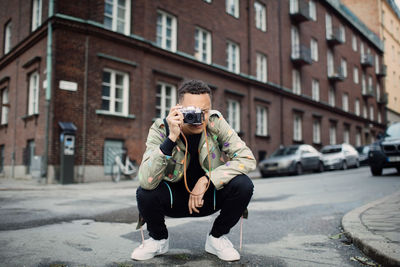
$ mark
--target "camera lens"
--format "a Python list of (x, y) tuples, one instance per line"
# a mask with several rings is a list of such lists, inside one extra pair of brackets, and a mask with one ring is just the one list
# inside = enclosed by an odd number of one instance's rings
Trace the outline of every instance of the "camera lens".
[(195, 117), (193, 113), (188, 113), (187, 115), (186, 113), (185, 119), (187, 123), (193, 123), (195, 119)]

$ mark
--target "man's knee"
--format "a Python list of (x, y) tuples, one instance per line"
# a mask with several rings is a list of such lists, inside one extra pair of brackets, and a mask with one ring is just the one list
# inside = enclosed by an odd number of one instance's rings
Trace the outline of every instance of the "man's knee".
[(159, 202), (160, 198), (162, 198), (163, 192), (163, 191), (160, 185), (156, 188), (152, 190), (146, 190), (139, 186), (136, 192), (136, 197), (138, 205), (146, 207), (150, 205), (155, 205), (155, 203)]
[(254, 187), (252, 180), (246, 175), (242, 174), (244, 175), (239, 175), (233, 178), (229, 183), (233, 190), (243, 196), (249, 196), (251, 197), (253, 193)]

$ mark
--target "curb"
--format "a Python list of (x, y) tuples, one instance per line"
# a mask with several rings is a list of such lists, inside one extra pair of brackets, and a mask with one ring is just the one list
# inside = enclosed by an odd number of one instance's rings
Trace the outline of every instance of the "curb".
[(390, 199), (400, 193), (400, 190), (398, 192), (355, 209), (345, 214), (342, 220), (342, 226), (347, 237), (351, 239), (354, 244), (364, 253), (384, 266), (400, 266), (400, 255), (399, 257), (400, 246), (390, 241), (381, 235), (377, 235), (368, 230), (367, 226), (363, 224), (361, 217), (366, 211)]

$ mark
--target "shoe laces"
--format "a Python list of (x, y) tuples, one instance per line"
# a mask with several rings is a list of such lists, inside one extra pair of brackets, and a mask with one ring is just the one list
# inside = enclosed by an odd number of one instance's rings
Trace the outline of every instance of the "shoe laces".
[(219, 238), (219, 243), (220, 249), (223, 249), (233, 247), (233, 245), (229, 239), (224, 235)]

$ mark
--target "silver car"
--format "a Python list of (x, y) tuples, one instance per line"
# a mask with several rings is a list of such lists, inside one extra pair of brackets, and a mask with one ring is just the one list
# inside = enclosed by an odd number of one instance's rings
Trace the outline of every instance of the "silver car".
[(321, 150), (323, 162), (325, 169), (331, 170), (340, 169), (345, 170), (349, 167), (354, 167), (358, 168), (360, 166), (359, 159), (359, 154), (355, 148), (348, 144), (344, 143), (342, 144), (334, 145), (330, 145), (324, 146)]
[(303, 171), (316, 171), (320, 172), (324, 170), (324, 167), (321, 159), (321, 155), (316, 149), (309, 145), (303, 144), (301, 145), (294, 145), (277, 149), (269, 158), (264, 160), (259, 163), (259, 169), (261, 173), (262, 177), (266, 177), (278, 174), (296, 174), (298, 175), (303, 173)]

